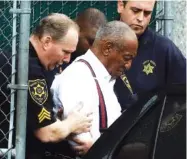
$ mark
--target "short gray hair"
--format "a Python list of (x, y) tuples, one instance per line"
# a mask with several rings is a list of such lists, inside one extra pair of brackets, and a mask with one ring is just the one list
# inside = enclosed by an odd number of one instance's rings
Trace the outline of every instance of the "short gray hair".
[(38, 24), (33, 32), (33, 35), (38, 36), (39, 39), (41, 39), (43, 35), (48, 34), (52, 37), (53, 40), (57, 41), (61, 40), (65, 36), (67, 32), (70, 28), (74, 28), (75, 30), (79, 31), (79, 28), (77, 24), (67, 16), (63, 14), (59, 13), (53, 13), (47, 16), (42, 19), (41, 20), (39, 24)]
[(109, 41), (115, 45), (113, 46), (120, 47), (118, 48), (124, 47), (124, 40), (133, 40), (137, 38), (135, 33), (134, 32), (126, 23), (118, 21), (113, 21), (106, 23), (104, 26), (100, 27), (96, 34), (95, 40), (94, 43), (98, 43), (96, 42), (103, 40)]

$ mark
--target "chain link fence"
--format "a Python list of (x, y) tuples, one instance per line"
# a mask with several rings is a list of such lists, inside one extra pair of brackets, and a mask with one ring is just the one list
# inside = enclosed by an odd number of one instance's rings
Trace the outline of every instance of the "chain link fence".
[[(16, 61), (18, 48), (22, 46), (18, 45), (19, 40), (18, 35), (19, 37), (20, 20), (19, 20), (21, 12), (15, 12), (17, 8), (20, 8), (21, 1), (16, 0), (12, 1), (5, 0), (0, 2), (0, 19), (1, 23), (0, 28), (0, 158), (11, 158), (11, 156), (15, 156), (15, 138), (13, 138), (14, 134), (13, 134), (15, 123), (15, 108), (18, 102), (15, 102), (16, 92), (14, 87), (16, 83), (16, 79), (15, 77), (20, 70), (16, 71), (17, 65)], [(31, 1), (30, 28), (31, 31), (40, 20), (42, 18), (47, 15), (51, 13), (57, 12), (66, 14), (72, 18), (75, 18), (78, 12), (80, 12), (85, 9), (91, 7), (97, 8), (105, 13), (109, 21), (117, 19), (118, 15), (116, 11), (116, 1)], [(159, 12), (155, 10), (153, 16), (151, 26), (152, 28), (156, 28), (159, 32), (163, 25), (158, 25), (162, 20), (159, 19), (162, 8)], [(7, 88), (8, 84), (12, 89)], [(22, 125), (21, 121), (18, 125)], [(23, 148), (24, 146), (23, 142), (22, 144)], [(23, 99), (19, 99), (20, 101)], [(24, 75), (27, 76), (27, 74)]]
[(5, 158), (5, 156), (11, 156), (11, 151), (13, 147), (12, 139), (13, 135), (14, 112), (15, 108), (14, 105), (14, 101), (15, 91), (7, 88), (8, 84), (13, 83), (11, 84), (15, 83), (15, 49), (12, 48), (16, 45), (13, 44), (15, 38), (13, 32), (13, 23), (14, 19), (13, 15), (9, 13), (10, 8), (13, 7), (13, 1), (0, 1), (0, 19), (1, 23), (0, 28), (0, 158)]

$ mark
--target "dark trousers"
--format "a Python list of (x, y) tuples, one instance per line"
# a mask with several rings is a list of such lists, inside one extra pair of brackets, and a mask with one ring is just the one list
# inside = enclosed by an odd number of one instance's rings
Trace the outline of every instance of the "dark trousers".
[(28, 153), (27, 153), (26, 157), (27, 155), (26, 159), (74, 159), (75, 157), (75, 153), (71, 148), (68, 142), (69, 141), (62, 141), (58, 143), (51, 143), (43, 144), (42, 148), (38, 151), (32, 151)]
[(75, 152), (73, 151), (68, 142), (69, 141), (64, 140), (64, 141), (57, 143), (53, 143), (47, 144), (45, 152), (45, 155), (43, 159), (74, 159), (76, 156)]

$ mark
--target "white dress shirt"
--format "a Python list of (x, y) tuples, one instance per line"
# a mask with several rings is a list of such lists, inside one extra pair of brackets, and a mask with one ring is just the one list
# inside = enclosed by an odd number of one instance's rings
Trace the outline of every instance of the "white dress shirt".
[(91, 138), (95, 141), (100, 137), (99, 124), (99, 98), (95, 81), (92, 75), (90, 70), (86, 64), (82, 62), (77, 62), (78, 59), (83, 59), (87, 61), (92, 67), (95, 73), (100, 86), (101, 90), (103, 94), (107, 112), (108, 128), (121, 114), (121, 108), (119, 104), (115, 94), (113, 88), (115, 81), (111, 76), (103, 65), (93, 53), (89, 49), (86, 54), (79, 57), (60, 74), (56, 76), (54, 80), (52, 85), (51, 90), (53, 94), (53, 99), (56, 107), (61, 107), (63, 102), (64, 112), (64, 117), (67, 117), (67, 114), (79, 104), (83, 105), (83, 110), (87, 112), (92, 111), (94, 116), (90, 133), (83, 133), (79, 135), (80, 139), (85, 140)]

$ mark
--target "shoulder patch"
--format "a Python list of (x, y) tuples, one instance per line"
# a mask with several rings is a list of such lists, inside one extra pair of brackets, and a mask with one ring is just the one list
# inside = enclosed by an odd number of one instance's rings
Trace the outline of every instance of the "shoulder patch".
[(34, 80), (29, 80), (28, 82), (29, 88), (29, 92), (31, 97), (37, 104), (42, 105), (45, 103), (48, 97), (48, 93), (47, 84), (45, 80), (46, 79), (38, 79)]
[(40, 124), (43, 120), (48, 119), (46, 120), (51, 120), (51, 113), (44, 108), (42, 108), (42, 109), (38, 115), (38, 119)]

